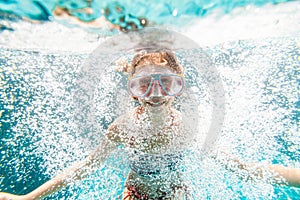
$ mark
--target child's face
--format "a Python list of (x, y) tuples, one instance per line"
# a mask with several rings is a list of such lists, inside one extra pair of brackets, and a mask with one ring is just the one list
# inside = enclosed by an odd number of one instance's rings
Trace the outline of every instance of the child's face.
[(150, 66), (145, 66), (138, 68), (132, 78), (129, 82), (129, 89), (132, 96), (138, 98), (141, 103), (146, 106), (151, 107), (156, 107), (167, 106), (171, 104), (175, 96), (182, 92), (184, 83), (182, 77), (173, 72), (170, 68), (166, 67), (155, 66), (149, 65)]

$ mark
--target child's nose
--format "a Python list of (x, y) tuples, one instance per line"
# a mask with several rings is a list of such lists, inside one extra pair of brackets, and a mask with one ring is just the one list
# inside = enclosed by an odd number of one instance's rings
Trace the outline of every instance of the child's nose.
[(160, 85), (159, 81), (158, 80), (154, 80), (154, 81), (147, 96), (164, 96), (163, 89)]

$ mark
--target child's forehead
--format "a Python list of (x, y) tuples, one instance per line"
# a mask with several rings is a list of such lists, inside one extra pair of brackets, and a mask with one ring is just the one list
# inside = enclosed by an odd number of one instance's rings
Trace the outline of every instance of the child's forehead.
[(158, 73), (165, 74), (171, 74), (169, 73), (173, 74), (172, 70), (168, 67), (164, 66), (150, 65), (146, 65), (148, 66), (142, 66), (137, 68), (135, 74), (138, 75), (154, 74)]

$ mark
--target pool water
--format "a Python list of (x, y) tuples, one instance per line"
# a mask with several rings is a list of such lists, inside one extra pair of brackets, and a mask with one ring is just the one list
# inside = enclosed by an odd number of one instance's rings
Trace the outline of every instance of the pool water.
[[(268, 4), (276, 4), (285, 2), (289, 2), (289, 0), (247, 0), (243, 1), (235, 0), (230, 1), (222, 0), (202, 1), (198, 0), (192, 1), (185, 1), (183, 2), (179, 0), (169, 1), (164, 1), (154, 0), (145, 4), (145, 2), (137, 0), (127, 1), (122, 1), (96, 0), (92, 1), (80, 0), (74, 0), (64, 1), (50, 0), (46, 2), (37, 0), (8, 0), (0, 2), (0, 10), (9, 13), (13, 13), (20, 16), (35, 20), (48, 21), (53, 15), (53, 11), (58, 7), (68, 10), (69, 14), (76, 17), (82, 21), (86, 22), (94, 20), (104, 15), (110, 22), (122, 26), (128, 20), (135, 23), (138, 18), (143, 17), (156, 24), (163, 24), (176, 23), (178, 26), (181, 21), (181, 18), (189, 17), (188, 19), (195, 17), (202, 17), (212, 13), (216, 10), (219, 10), (223, 13), (229, 13), (236, 8), (250, 5), (261, 6)], [(89, 8), (93, 12), (83, 12), (85, 8)], [(122, 16), (123, 20), (120, 19)]]
[[(95, 134), (87, 127), (79, 127), (74, 121), (74, 111), (77, 105), (74, 101), (74, 93), (83, 62), (88, 58), (90, 50), (104, 40), (93, 33), (87, 33), (82, 29), (65, 27), (58, 23), (36, 25), (9, 19), (4, 16), (1, 22), (6, 21), (16, 30), (6, 30), (0, 33), (2, 36), (0, 52), (0, 118), (1, 133), (0, 148), (0, 190), (20, 194), (27, 193), (57, 174), (72, 163), (85, 157), (101, 138), (101, 134)], [(221, 135), (215, 146), (247, 162), (268, 163), (276, 163), (299, 168), (300, 150), (299, 119), (299, 78), (300, 56), (299, 48), (300, 38), (296, 30), (291, 34), (265, 38), (239, 39), (212, 44), (203, 49), (211, 58), (219, 72), (224, 85), (226, 104), (226, 113)], [(300, 195), (300, 189), (283, 186), (275, 186), (266, 179), (251, 181), (241, 180), (236, 173), (229, 173), (223, 166), (208, 158), (203, 160), (196, 149), (186, 156), (186, 176), (191, 192), (191, 199), (297, 199)], [(129, 170), (124, 150), (120, 149), (110, 157), (103, 167), (86, 179), (56, 193), (45, 199), (116, 199), (121, 194), (126, 176)], [(65, 41), (55, 41), (60, 37), (73, 32), (77, 41), (84, 38), (80, 48), (66, 41), (68, 47), (60, 46)], [(30, 38), (31, 31), (34, 36), (39, 35), (38, 31), (42, 30), (41, 35), (45, 34), (45, 30), (56, 33), (56, 37), (49, 36), (49, 40), (38, 38)], [(99, 126), (104, 130), (115, 117), (113, 111), (105, 119), (99, 122)], [(84, 132), (78, 133), (79, 128)], [(199, 39), (194, 35), (195, 41)], [(72, 43), (74, 38), (70, 36)], [(113, 102), (107, 102), (109, 106)]]

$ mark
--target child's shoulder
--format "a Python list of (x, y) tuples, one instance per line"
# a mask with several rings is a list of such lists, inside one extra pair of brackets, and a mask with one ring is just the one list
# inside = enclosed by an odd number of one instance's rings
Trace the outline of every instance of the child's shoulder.
[(126, 133), (127, 128), (126, 128), (129, 121), (125, 114), (119, 117), (109, 126), (107, 131), (106, 132), (106, 136), (107, 136), (109, 140), (119, 143), (125, 142), (123, 141), (126, 137)]

